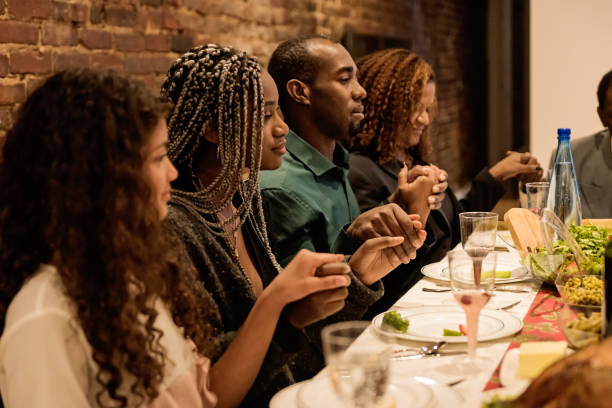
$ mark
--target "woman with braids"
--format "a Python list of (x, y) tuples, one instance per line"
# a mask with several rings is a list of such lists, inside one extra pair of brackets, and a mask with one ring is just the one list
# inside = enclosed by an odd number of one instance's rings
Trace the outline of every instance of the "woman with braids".
[[(235, 387), (217, 388), (235, 348), (230, 346), (209, 373), (209, 360), (201, 354), (214, 355), (217, 348), (212, 327), (221, 325), (216, 307), (186, 264), (162, 227), (161, 219), (166, 216), (171, 183), (178, 175), (167, 156), (166, 105), (148, 94), (144, 88), (110, 74), (79, 71), (56, 74), (28, 98), (13, 129), (8, 132), (0, 172), (0, 315), (2, 331), (0, 341), (0, 390), (5, 407), (127, 407), (148, 406), (160, 408), (199, 407), (235, 406), (250, 387), (236, 374)], [(260, 314), (243, 323), (248, 335), (239, 334), (234, 342), (257, 343), (248, 334), (249, 328), (269, 326), (268, 317), (280, 314), (284, 305), (306, 294), (347, 284), (345, 278), (338, 283), (336, 277), (313, 278), (318, 262), (338, 258), (331, 254), (314, 262), (303, 262), (298, 273), (275, 280), (275, 297)]]
[(427, 162), (432, 149), (429, 137), (430, 125), (436, 111), (435, 77), (431, 66), (416, 54), (404, 49), (388, 49), (365, 56), (356, 62), (359, 68), (359, 81), (368, 93), (364, 103), (365, 117), (361, 131), (350, 140), (351, 157), (349, 178), (363, 212), (385, 199), (393, 200), (392, 194), (399, 185), (409, 185), (417, 176), (427, 172), (435, 174), (442, 183), (434, 185), (429, 197), (422, 196), (412, 204), (418, 206), (420, 201), (427, 200), (431, 211), (426, 225), (427, 239), (417, 256), (418, 261), (408, 265), (420, 271), (420, 265), (439, 260), (452, 247), (460, 241), (458, 214), (464, 211), (490, 211), (504, 192), (502, 181), (518, 176), (527, 181), (541, 178), (542, 172), (536, 159), (528, 153), (509, 152), (505, 158), (490, 168), (483, 169), (473, 181), (471, 190), (464, 200), (458, 200), (450, 189), (446, 190), (446, 172)]
[[(232, 48), (207, 45), (194, 48), (183, 56), (171, 67), (161, 91), (175, 104), (168, 120), (170, 142), (169, 155), (181, 174), (175, 182), (168, 220), (185, 247), (203, 282), (218, 306), (222, 321), (222, 328), (218, 338), (222, 348), (236, 343), (234, 337), (237, 330), (245, 331), (245, 320), (277, 296), (274, 291), (277, 279), (296, 274), (304, 258), (319, 259), (322, 266), (316, 270), (317, 275), (349, 275), (351, 279), (351, 293), (344, 307), (348, 289), (342, 287), (313, 294), (302, 293), (302, 299), (287, 306), (281, 315), (268, 315), (268, 323), (275, 324), (271, 331), (263, 327), (253, 329), (252, 335), (260, 341), (243, 344), (242, 354), (235, 364), (241, 364), (241, 376), (250, 375), (262, 366), (254, 385), (244, 402), (244, 406), (266, 406), (273, 393), (295, 381), (311, 377), (324, 366), (322, 355), (301, 329), (307, 327), (313, 342), (318, 342), (317, 327), (311, 325), (343, 308), (336, 318), (361, 316), (371, 298), (370, 291), (379, 297), (380, 283), (368, 282), (377, 288), (373, 290), (357, 282), (346, 263), (337, 262), (343, 257), (326, 260), (322, 255), (303, 250), (282, 271), (271, 252), (263, 216), (258, 181), (260, 168), (271, 170), (280, 167), (288, 128), (279, 116), (277, 90), (271, 76), (261, 69), (256, 59)], [(380, 254), (383, 248), (402, 243), (402, 238), (386, 237), (370, 240), (350, 258), (350, 266), (359, 265), (367, 271), (389, 270), (397, 264)]]

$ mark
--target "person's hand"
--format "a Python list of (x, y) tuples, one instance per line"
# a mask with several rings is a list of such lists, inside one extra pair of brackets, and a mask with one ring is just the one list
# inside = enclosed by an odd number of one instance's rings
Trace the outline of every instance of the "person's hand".
[(489, 169), (490, 174), (496, 179), (500, 181), (505, 181), (515, 177), (524, 182), (538, 181), (542, 178), (543, 170), (536, 158), (532, 156), (529, 152), (522, 153), (511, 151), (506, 152), (506, 157)]
[(276, 277), (272, 281), (264, 290), (274, 292), (273, 299), (283, 307), (288, 304), (306, 297), (314, 293), (342, 288), (350, 285), (350, 281), (349, 277), (343, 274), (334, 274), (326, 276), (316, 276), (317, 269), (325, 264), (342, 262), (344, 255), (334, 254), (315, 253), (302, 248), (282, 272)]
[(429, 166), (437, 172), (436, 184), (432, 188), (432, 194), (428, 198), (429, 208), (433, 210), (441, 208), (442, 202), (446, 196), (445, 192), (448, 187), (448, 175), (445, 170), (441, 169), (434, 165)]
[(409, 170), (405, 165), (398, 174), (398, 179), (397, 188), (390, 198), (390, 200), (398, 204), (409, 213), (414, 213), (419, 214), (421, 222), (425, 223), (429, 214), (430, 208), (430, 202), (434, 202), (436, 198), (429, 200), (433, 193), (433, 188), (439, 181), (437, 170), (429, 166), (415, 166)]
[[(348, 294), (348, 288), (344, 287), (317, 292), (290, 304), (285, 309), (288, 320), (295, 327), (300, 329), (325, 318), (337, 312), (343, 308)], [(322, 265), (315, 271), (315, 276), (346, 275), (350, 272), (350, 266), (344, 262), (336, 262)]]
[(426, 233), (423, 228), (423, 225), (418, 214), (408, 214), (398, 205), (393, 203), (374, 208), (363, 213), (354, 220), (347, 230), (347, 234), (357, 241), (365, 241), (372, 238), (390, 236), (401, 236), (405, 238), (401, 245), (393, 247), (392, 249), (403, 263), (407, 263), (416, 256), (416, 250), (422, 246), (426, 237)]
[(366, 241), (359, 248), (350, 258), (349, 264), (353, 272), (362, 283), (368, 286), (373, 284), (402, 263), (408, 263), (401, 260), (392, 249), (398, 246), (405, 240), (400, 236), (398, 237), (385, 237), (373, 238)]

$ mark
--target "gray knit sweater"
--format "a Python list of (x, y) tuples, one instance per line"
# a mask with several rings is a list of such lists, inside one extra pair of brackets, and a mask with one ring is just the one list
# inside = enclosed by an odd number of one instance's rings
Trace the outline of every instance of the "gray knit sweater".
[[(230, 254), (230, 250), (226, 243), (212, 234), (199, 218), (180, 205), (170, 205), (166, 221), (179, 238), (197, 271), (206, 290), (217, 305), (221, 318), (220, 328), (218, 326), (220, 350), (224, 351), (232, 340), (256, 301), (256, 297), (249, 282)], [(320, 348), (319, 332), (324, 325), (337, 320), (360, 319), (370, 305), (382, 296), (383, 288), (380, 281), (368, 288), (353, 276), (345, 308), (333, 316), (309, 327), (304, 331), (294, 328), (282, 314), (262, 367), (252, 387), (241, 406), (246, 407), (267, 407), (271, 397), (281, 389), (297, 381), (311, 377), (324, 367), (324, 362)], [(264, 244), (256, 232), (254, 217), (249, 217), (242, 227), (245, 241), (254, 257), (253, 261), (259, 271), (264, 287), (268, 285), (277, 273), (264, 248)], [(210, 356), (213, 362), (220, 357)]]

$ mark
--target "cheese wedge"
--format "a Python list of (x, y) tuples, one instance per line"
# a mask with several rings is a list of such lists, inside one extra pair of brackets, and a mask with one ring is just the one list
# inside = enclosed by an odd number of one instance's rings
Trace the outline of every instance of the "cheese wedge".
[(551, 364), (565, 356), (567, 345), (566, 341), (542, 341), (540, 342), (526, 342), (521, 344), (519, 352), (519, 362), (517, 376), (523, 378), (532, 379), (536, 377)]

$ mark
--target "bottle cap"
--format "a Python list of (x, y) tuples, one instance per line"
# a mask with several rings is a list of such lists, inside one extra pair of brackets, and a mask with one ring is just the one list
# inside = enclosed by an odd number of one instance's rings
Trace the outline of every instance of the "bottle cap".
[(571, 132), (572, 131), (568, 128), (558, 128), (557, 132), (558, 136), (558, 140), (569, 140)]

